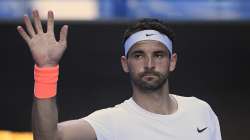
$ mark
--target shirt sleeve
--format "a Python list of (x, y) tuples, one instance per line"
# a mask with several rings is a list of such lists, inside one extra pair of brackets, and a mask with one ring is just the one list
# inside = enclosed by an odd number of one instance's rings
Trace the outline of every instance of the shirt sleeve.
[(211, 136), (211, 140), (219, 140), (223, 139), (221, 137), (220, 125), (219, 124), (218, 118), (215, 113), (209, 105), (209, 115), (211, 127), (210, 125), (211, 129), (212, 127)]
[(198, 103), (199, 101), (199, 106), (202, 106), (202, 111), (205, 115), (205, 121), (207, 122), (208, 126), (209, 130), (210, 128), (209, 137), (208, 135), (209, 139), (210, 140), (222, 140), (220, 128), (219, 121), (217, 116), (208, 103), (195, 97), (194, 98)]
[(111, 114), (109, 110), (110, 109), (104, 109), (96, 111), (89, 115), (83, 118), (81, 119), (83, 119), (89, 123), (93, 128), (96, 134), (97, 140), (113, 140), (112, 129), (113, 131), (112, 123)]

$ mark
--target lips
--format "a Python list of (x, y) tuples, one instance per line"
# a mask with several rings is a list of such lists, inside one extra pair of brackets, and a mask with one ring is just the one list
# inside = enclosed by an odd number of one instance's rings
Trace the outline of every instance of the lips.
[(149, 74), (151, 75), (144, 75), (143, 78), (144, 79), (148, 81), (150, 81), (158, 77), (155, 75)]
[(142, 73), (140, 77), (143, 79), (148, 80), (152, 80), (161, 76), (157, 73), (155, 72), (148, 72), (150, 71)]
[(158, 77), (155, 75), (145, 75), (142, 77)]

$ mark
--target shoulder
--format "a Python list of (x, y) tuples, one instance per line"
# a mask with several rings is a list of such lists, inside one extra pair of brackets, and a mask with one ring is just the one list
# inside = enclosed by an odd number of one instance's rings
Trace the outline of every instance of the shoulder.
[(114, 118), (119, 116), (123, 114), (123, 111), (124, 113), (126, 109), (125, 108), (128, 101), (129, 100), (125, 100), (125, 101), (112, 107), (101, 109), (95, 111), (86, 117), (84, 118), (91, 119), (95, 119), (106, 120), (110, 120), (114, 119)]
[(189, 113), (195, 114), (199, 116), (208, 117), (217, 117), (216, 115), (209, 104), (209, 103), (203, 100), (196, 97), (187, 97), (178, 95), (174, 95), (174, 96), (178, 102), (183, 111), (189, 114), (191, 114)]
[(123, 107), (124, 101), (123, 103), (116, 105), (117, 106), (101, 109), (96, 111), (81, 119), (89, 123), (92, 128), (94, 129), (97, 139), (114, 139), (113, 132), (115, 129), (115, 124), (118, 117), (119, 119), (122, 115), (124, 111)]
[(196, 97), (192, 96), (191, 97), (187, 97), (178, 95), (174, 95), (173, 93), (174, 98), (175, 97), (178, 102), (179, 103), (187, 108), (192, 109), (209, 109), (207, 110), (211, 109), (210, 105), (205, 101)]
[[(197, 123), (197, 125), (205, 124), (208, 126), (213, 125), (218, 122), (218, 120), (217, 116), (213, 110), (212, 109), (210, 105), (205, 101), (196, 97), (187, 97), (175, 95), (175, 96), (178, 102), (179, 100), (180, 106), (180, 107), (183, 113), (186, 118), (189, 118), (195, 122), (193, 123)], [(210, 126), (213, 127), (215, 126)]]

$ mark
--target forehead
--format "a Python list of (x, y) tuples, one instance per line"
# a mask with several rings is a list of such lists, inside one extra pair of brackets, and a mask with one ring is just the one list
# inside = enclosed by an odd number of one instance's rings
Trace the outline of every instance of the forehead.
[(129, 52), (131, 53), (132, 52), (139, 51), (148, 52), (152, 52), (159, 51), (168, 52), (167, 47), (166, 49), (165, 45), (158, 41), (152, 40), (142, 40), (144, 41), (140, 41), (135, 44), (131, 47)]

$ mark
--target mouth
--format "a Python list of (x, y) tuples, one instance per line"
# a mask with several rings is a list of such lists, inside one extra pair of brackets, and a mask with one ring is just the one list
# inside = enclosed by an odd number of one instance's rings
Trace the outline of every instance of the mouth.
[(151, 75), (153, 74), (149, 75), (144, 75), (143, 78), (144, 79), (148, 81), (152, 81), (154, 79), (158, 77), (155, 75)]
[(158, 76), (151, 74), (147, 74), (149, 75), (145, 75), (142, 77), (156, 77)]

